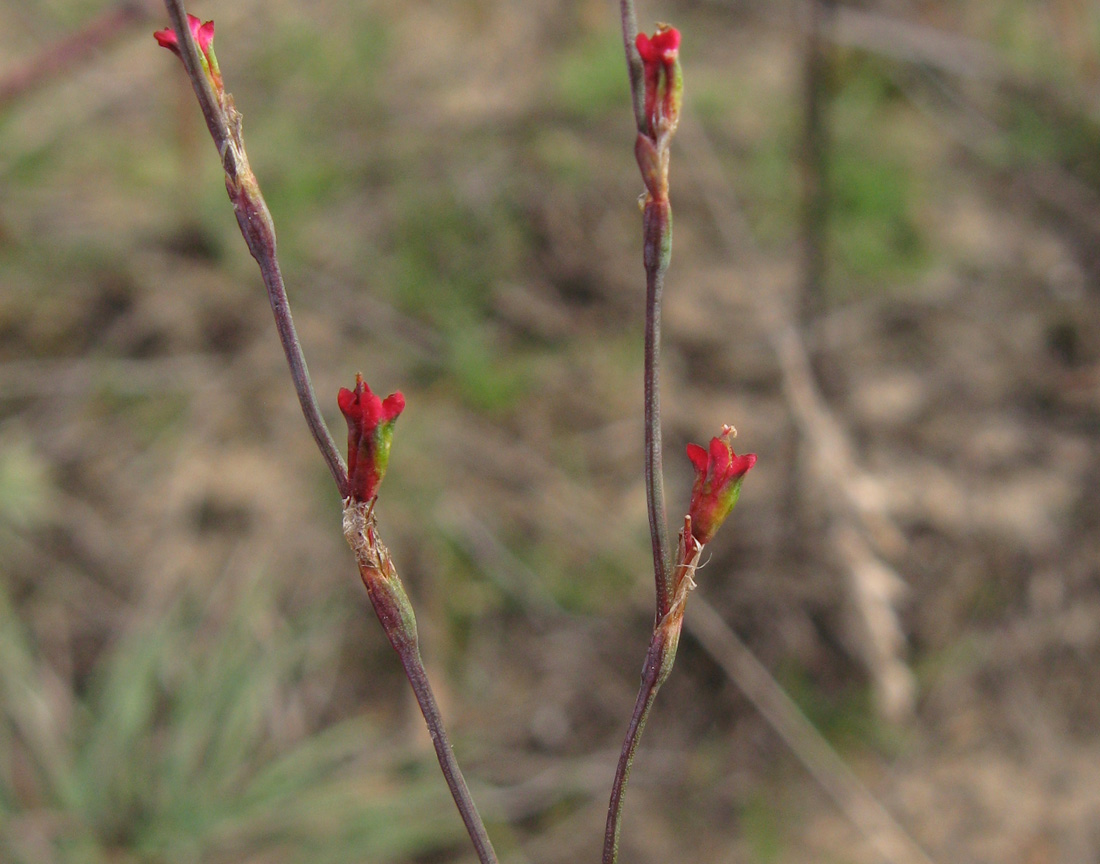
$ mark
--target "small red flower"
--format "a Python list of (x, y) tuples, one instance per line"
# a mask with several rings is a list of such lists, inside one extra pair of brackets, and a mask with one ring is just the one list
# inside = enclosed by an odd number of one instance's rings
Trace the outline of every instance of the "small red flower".
[(678, 122), (682, 95), (682, 77), (678, 57), (681, 38), (679, 31), (661, 23), (652, 37), (640, 32), (636, 37), (635, 44), (642, 61), (644, 70), (644, 96), (645, 116), (649, 135), (655, 142), (662, 132), (662, 119), (669, 130), (675, 129)]
[[(188, 22), (192, 35), (199, 47), (201, 52), (205, 55), (210, 51), (214, 36), (214, 24), (212, 20), (204, 23), (196, 16), (188, 14)], [(180, 56), (180, 52), (177, 35), (173, 29), (170, 28), (154, 32), (154, 37), (161, 46), (167, 48)]]
[[(214, 24), (212, 20), (204, 23), (196, 16), (188, 14), (188, 22), (192, 35), (198, 46), (205, 71), (216, 91), (222, 89), (222, 81), (219, 69), (212, 45), (214, 37)], [(182, 59), (178, 36), (173, 29), (169, 28), (154, 32), (154, 37), (160, 46), (170, 50)]]
[(643, 33), (638, 33), (635, 44), (644, 63), (670, 63), (676, 59), (681, 37), (679, 31), (668, 26), (663, 29), (659, 26), (657, 31), (652, 38)]
[(347, 496), (356, 501), (370, 501), (375, 497), (387, 468), (395, 421), (405, 407), (405, 397), (399, 392), (393, 393), (384, 400), (375, 395), (357, 373), (354, 391), (342, 387), (338, 394), (338, 405), (348, 424), (348, 469), (349, 481)]
[(737, 502), (744, 476), (754, 465), (757, 457), (753, 454), (735, 455), (729, 440), (736, 433), (731, 426), (724, 426), (721, 436), (712, 438), (708, 450), (693, 443), (687, 446), (687, 454), (697, 472), (693, 487), (689, 512), (692, 524), (692, 533), (701, 545), (709, 542)]

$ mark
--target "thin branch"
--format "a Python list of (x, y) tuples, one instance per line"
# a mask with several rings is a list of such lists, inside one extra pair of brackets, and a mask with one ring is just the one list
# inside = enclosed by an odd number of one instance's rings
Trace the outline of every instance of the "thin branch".
[[(349, 493), (348, 472), (322, 419), (294, 326), (277, 257), (273, 222), (243, 148), (240, 117), (216, 74), (214, 83), (205, 72), (181, 0), (165, 0), (185, 65), (212, 136), (223, 160), (227, 188), (242, 234), (261, 271), (302, 410), (343, 498)], [(419, 652), (414, 613), (388, 553), (374, 530), (373, 503), (347, 500), (343, 531), (355, 554), (367, 593), (389, 640), (397, 652), (427, 724), (442, 771), (481, 864), (496, 864), (497, 860), (486, 831), (455, 758)]]
[(635, 754), (659, 688), (672, 671), (682, 630), (687, 597), (696, 585), (693, 578), (703, 547), (692, 535), (690, 517), (686, 517), (680, 536), (677, 565), (672, 572), (674, 584), (669, 610), (656, 622), (645, 660), (640, 688), (622, 748), (611, 790), (601, 864), (616, 864), (618, 857), (624, 797)]
[[(219, 153), (223, 158), (223, 163), (229, 156), (231, 135), (227, 116), (222, 108), (211, 84), (203, 72), (198, 48), (188, 23), (187, 13), (182, 0), (165, 0), (165, 5), (180, 47), (180, 56), (199, 103), (205, 121)], [(238, 174), (235, 162), (232, 166), (234, 178)], [(229, 165), (225, 169), (229, 174)]]
[(661, 676), (667, 645), (664, 632), (657, 630), (653, 635), (645, 660), (642, 681), (617, 765), (610, 796), (608, 821), (606, 825), (602, 859), (603, 864), (614, 864), (618, 859), (623, 800), (637, 747), (661, 683)]
[(664, 267), (647, 267), (647, 283), (644, 364), (644, 409), (645, 453), (644, 474), (647, 497), (647, 504), (657, 596), (657, 618), (668, 612), (672, 592), (668, 545), (668, 534), (663, 482), (663, 468), (659, 381), (661, 305), (664, 283)]
[(486, 829), (475, 804), (455, 756), (420, 654), (418, 650), (399, 652), (401, 662), (425, 721), (444, 777), (481, 864), (496, 864), (497, 858)]
[(633, 109), (638, 132), (644, 133), (646, 129), (644, 102), (644, 77), (643, 64), (635, 43), (638, 31), (636, 14), (633, 0), (620, 0), (621, 26), (630, 85)]
[(202, 68), (198, 47), (191, 32), (182, 0), (164, 0), (180, 46), (180, 55), (197, 97), (208, 128), (221, 157), (226, 176), (226, 184), (238, 222), (249, 249), (259, 266), (268, 295), (280, 339), (304, 417), (341, 496), (346, 495), (348, 481), (346, 466), (325, 423), (312, 385), (304, 355), (293, 322), (285, 286), (277, 258), (274, 224), (254, 175), (249, 166), (242, 139), (240, 117), (227, 93), (217, 93)]
[(404, 669), (425, 720), (443, 774), (481, 864), (497, 864), (497, 859), (487, 832), (456, 759), (422, 661), (414, 612), (389, 553), (377, 534), (372, 502), (349, 501), (345, 507), (343, 521), (344, 534), (355, 555), (363, 583), (379, 620)]

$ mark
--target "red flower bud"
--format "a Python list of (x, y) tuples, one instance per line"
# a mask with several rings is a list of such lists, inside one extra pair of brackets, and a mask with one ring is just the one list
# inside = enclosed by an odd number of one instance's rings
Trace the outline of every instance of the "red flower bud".
[(347, 496), (356, 501), (368, 502), (374, 498), (387, 468), (395, 421), (405, 407), (405, 398), (399, 391), (382, 400), (374, 394), (357, 373), (355, 390), (341, 389), (338, 394), (338, 405), (348, 424), (348, 469), (349, 481)]
[[(221, 90), (223, 85), (219, 69), (212, 45), (214, 37), (214, 24), (212, 20), (204, 23), (196, 16), (188, 14), (188, 22), (192, 35), (198, 46), (204, 69), (216, 90)], [(182, 59), (178, 37), (173, 29), (169, 28), (154, 32), (154, 37), (160, 46), (170, 50)]]
[(681, 37), (679, 31), (666, 25), (660, 25), (652, 38), (643, 33), (637, 34), (636, 45), (644, 63), (661, 63), (670, 62), (676, 59)]
[(712, 438), (708, 451), (697, 444), (687, 445), (687, 454), (697, 472), (693, 487), (689, 512), (691, 519), (693, 534), (700, 544), (705, 544), (711, 540), (738, 500), (743, 477), (757, 461), (754, 454), (735, 455), (729, 440), (736, 433), (731, 426), (724, 426), (721, 436)]
[(664, 130), (673, 131), (678, 123), (682, 98), (682, 77), (678, 56), (678, 51), (681, 39), (679, 31), (667, 25), (660, 24), (652, 38), (641, 32), (636, 37), (635, 44), (643, 64), (644, 74), (644, 97), (645, 115), (648, 135), (656, 141)]

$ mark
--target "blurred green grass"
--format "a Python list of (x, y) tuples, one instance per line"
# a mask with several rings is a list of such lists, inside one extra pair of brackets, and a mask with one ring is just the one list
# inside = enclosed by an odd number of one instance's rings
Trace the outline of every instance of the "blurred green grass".
[[(305, 677), (319, 673), (317, 644), (348, 615), (330, 602), (289, 617), (279, 614), (269, 582), (259, 573), (250, 585), (210, 597), (184, 596), (155, 621), (137, 624), (100, 657), (86, 693), (74, 700), (64, 718), (54, 712), (42, 658), (5, 595), (0, 597), (0, 853), (13, 864), (53, 862), (401, 861), (458, 844), (465, 834), (432, 762), (423, 763), (364, 718), (351, 718), (319, 730), (297, 729), (293, 694)], [(32, 813), (49, 813), (48, 826)], [(332, 662), (322, 650), (321, 663)]]

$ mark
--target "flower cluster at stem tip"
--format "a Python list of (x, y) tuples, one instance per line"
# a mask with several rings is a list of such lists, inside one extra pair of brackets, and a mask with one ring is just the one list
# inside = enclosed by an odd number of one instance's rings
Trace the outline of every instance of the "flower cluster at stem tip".
[(687, 444), (687, 454), (697, 472), (692, 491), (689, 513), (692, 525), (692, 534), (699, 543), (704, 545), (711, 540), (738, 500), (744, 475), (752, 468), (756, 461), (755, 454), (736, 455), (730, 443), (731, 437), (737, 433), (731, 426), (723, 426), (722, 434), (711, 439), (709, 450), (695, 444)]
[[(188, 23), (192, 36), (197, 44), (204, 72), (216, 90), (224, 89), (217, 60), (213, 50), (214, 24), (213, 20), (204, 22), (196, 16), (188, 14)], [(179, 38), (172, 28), (154, 32), (154, 37), (160, 46), (170, 50), (182, 59)]]
[(405, 397), (397, 391), (383, 400), (373, 393), (358, 373), (354, 390), (340, 389), (337, 399), (339, 407), (348, 424), (348, 485), (346, 496), (354, 501), (368, 502), (374, 499), (387, 468), (395, 422), (405, 407)]

